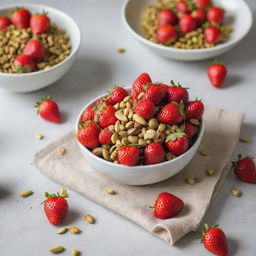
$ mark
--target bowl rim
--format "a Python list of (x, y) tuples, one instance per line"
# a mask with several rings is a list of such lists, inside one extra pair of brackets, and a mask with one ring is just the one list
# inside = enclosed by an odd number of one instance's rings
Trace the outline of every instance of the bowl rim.
[[(49, 11), (49, 13), (52, 9), (53, 11), (58, 13), (64, 15), (65, 19), (69, 19), (72, 23), (77, 31), (78, 37), (78, 39), (75, 44), (75, 47), (72, 47), (72, 49), (70, 55), (65, 59), (59, 63), (50, 68), (50, 69), (33, 72), (25, 73), (16, 73), (12, 74), (8, 73), (4, 73), (0, 72), (0, 76), (13, 77), (19, 77), (34, 76), (50, 72), (56, 69), (64, 64), (70, 60), (78, 51), (80, 47), (81, 41), (81, 33), (80, 29), (78, 25), (71, 16), (60, 10), (53, 7), (47, 5), (37, 4), (23, 3), (25, 4), (22, 4), (23, 7), (29, 9), (29, 7), (33, 7), (40, 8), (43, 10)], [(17, 4), (10, 4), (8, 5), (4, 5), (0, 7), (0, 11), (4, 11), (6, 9), (11, 9), (17, 7)]]
[[(90, 106), (91, 106), (99, 99), (107, 95), (103, 94), (91, 100), (83, 107), (78, 116), (77, 120), (75, 124), (75, 132), (76, 140), (79, 146), (83, 148), (87, 154), (89, 154), (91, 157), (97, 161), (101, 162), (102, 164), (106, 164), (110, 166), (110, 167), (127, 168), (131, 168), (140, 170), (143, 169), (158, 168), (156, 167), (164, 166), (177, 161), (184, 157), (186, 155), (195, 147), (196, 143), (199, 139), (203, 137), (204, 133), (205, 125), (203, 119), (202, 120), (199, 133), (197, 138), (193, 145), (183, 154), (179, 156), (174, 159), (160, 163), (151, 165), (133, 166), (127, 166), (120, 164), (113, 163), (104, 159), (101, 158), (95, 155), (78, 141), (77, 136), (78, 128), (80, 120), (80, 118), (84, 110)], [(122, 87), (126, 90), (131, 90), (131, 87)]]
[(247, 28), (241, 35), (241, 36), (234, 40), (229, 40), (216, 46), (210, 48), (200, 49), (179, 49), (162, 45), (160, 44), (155, 43), (145, 38), (134, 30), (130, 25), (127, 20), (126, 15), (126, 9), (128, 5), (128, 3), (133, 0), (125, 0), (122, 7), (121, 14), (123, 22), (128, 31), (132, 34), (140, 41), (152, 47), (159, 48), (157, 49), (176, 53), (190, 53), (188, 54), (197, 53), (207, 53), (217, 51), (234, 45), (241, 41), (249, 32), (252, 26), (253, 22), (253, 16), (252, 12), (247, 3), (243, 0), (235, 0), (238, 2), (246, 9), (247, 9), (249, 16), (249, 24)]

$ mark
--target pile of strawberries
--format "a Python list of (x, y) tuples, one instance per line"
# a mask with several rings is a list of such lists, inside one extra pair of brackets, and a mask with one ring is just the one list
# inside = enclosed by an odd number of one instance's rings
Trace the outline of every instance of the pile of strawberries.
[(94, 105), (87, 108), (83, 113), (80, 119), (80, 124), (77, 135), (78, 141), (98, 156), (102, 157), (106, 160), (129, 166), (157, 164), (174, 158), (185, 153), (193, 143), (199, 130), (202, 117), (204, 110), (204, 104), (199, 100), (189, 101), (189, 95), (187, 89), (173, 83), (170, 86), (162, 83), (153, 83), (150, 77), (147, 73), (143, 73), (133, 82), (131, 94), (121, 87), (116, 87), (106, 96), (98, 100)]
[(157, 25), (158, 25), (156, 37), (158, 42), (162, 44), (169, 44), (176, 41), (179, 37), (179, 33), (186, 34), (197, 29), (197, 28), (202, 27), (204, 30), (204, 40), (209, 44), (216, 44), (220, 42), (222, 34), (221, 28), (220, 27), (223, 22), (225, 14), (223, 9), (213, 6), (212, 1), (210, 0), (179, 0), (174, 10), (168, 9), (164, 9), (159, 12)]

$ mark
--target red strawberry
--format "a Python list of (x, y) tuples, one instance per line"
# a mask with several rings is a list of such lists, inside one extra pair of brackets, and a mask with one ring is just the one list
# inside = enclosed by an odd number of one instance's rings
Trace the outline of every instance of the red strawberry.
[(4, 30), (10, 25), (10, 21), (7, 17), (3, 16), (1, 17), (0, 18), (0, 30)]
[(66, 215), (68, 211), (68, 203), (64, 196), (60, 196), (57, 192), (57, 195), (53, 194), (48, 194), (46, 191), (45, 195), (47, 198), (44, 202), (44, 211), (49, 222), (53, 225), (58, 225), (62, 222)]
[(196, 19), (198, 25), (201, 25), (206, 22), (207, 16), (207, 15), (204, 9), (202, 8), (197, 8), (199, 9), (195, 9), (192, 13), (192, 15), (191, 13), (192, 17)]
[(144, 164), (147, 165), (156, 164), (160, 163), (164, 161), (165, 157), (166, 154), (162, 145), (158, 142), (153, 142), (145, 147), (144, 152)]
[(166, 144), (168, 149), (174, 154), (178, 156), (184, 154), (188, 149), (188, 145), (189, 141), (187, 135), (183, 132), (179, 131), (181, 130), (176, 130), (176, 133), (173, 133), (169, 135), (168, 136), (166, 139)]
[(142, 73), (134, 82), (132, 86), (132, 90), (131, 94), (134, 100), (137, 99), (138, 95), (143, 91), (144, 91), (143, 85), (145, 85), (152, 82), (150, 76), (146, 73)]
[(113, 132), (110, 131), (108, 127), (103, 129), (102, 129), (99, 135), (99, 140), (100, 144), (109, 144), (109, 145), (113, 144), (111, 140), (111, 136), (113, 135)]
[(197, 127), (188, 122), (185, 122), (184, 127), (184, 132), (188, 137), (189, 140), (193, 138), (193, 137), (197, 132), (198, 128), (197, 130)]
[(189, 98), (189, 94), (188, 93), (187, 88), (182, 87), (178, 82), (177, 86), (172, 80), (171, 82), (173, 86), (168, 87), (167, 92), (167, 101), (170, 102), (174, 102), (180, 103), (182, 100), (184, 104), (186, 104)]
[(100, 131), (101, 131), (98, 125), (91, 121), (87, 121), (80, 127), (77, 133), (77, 138), (80, 143), (86, 147), (93, 149), (99, 146), (100, 145), (99, 138)]
[(218, 88), (221, 86), (227, 75), (227, 70), (223, 62), (215, 61), (209, 66), (207, 71), (208, 77), (210, 81), (214, 87)]
[(27, 42), (23, 51), (23, 54), (30, 56), (33, 60), (37, 61), (42, 60), (45, 56), (45, 50), (43, 46), (40, 42), (41, 41), (35, 40), (31, 40)]
[(217, 44), (221, 39), (221, 31), (218, 27), (214, 26), (208, 26), (207, 28), (206, 26), (204, 33), (205, 41), (210, 44)]
[(219, 228), (218, 229), (218, 225), (214, 225), (210, 227), (206, 224), (204, 224), (204, 229), (202, 233), (202, 240), (201, 240), (207, 250), (216, 255), (221, 256), (227, 256), (228, 254), (228, 249), (227, 240), (224, 232)]
[(183, 104), (173, 103), (169, 103), (163, 107), (160, 111), (157, 116), (157, 118), (159, 122), (166, 123), (171, 125), (173, 124), (177, 124), (183, 121), (184, 117), (184, 108)]
[(167, 219), (175, 216), (179, 213), (181, 212), (184, 207), (184, 202), (179, 198), (167, 192), (164, 192), (159, 194), (155, 202), (154, 209), (154, 216), (161, 219)]
[(128, 145), (129, 146), (125, 146), (119, 149), (118, 154), (118, 162), (121, 164), (128, 166), (133, 166), (137, 164), (138, 164), (139, 160), (139, 150), (136, 146)]
[(89, 120), (94, 121), (94, 116), (95, 114), (94, 107), (91, 106), (84, 110), (83, 114), (82, 112), (81, 121), (84, 122), (85, 122)]
[(11, 17), (11, 21), (18, 29), (22, 29), (27, 28), (29, 27), (31, 15), (29, 11), (27, 9), (21, 8), (16, 8), (16, 10), (12, 13)]
[(187, 119), (196, 119), (200, 120), (201, 119), (204, 112), (204, 104), (199, 100), (194, 100), (196, 101), (189, 102), (186, 106), (185, 110)]
[(146, 119), (147, 120), (153, 117), (153, 116), (155, 112), (155, 107), (154, 103), (150, 100), (146, 99), (142, 99), (135, 103), (134, 108), (135, 113), (136, 113), (140, 116)]
[(36, 14), (32, 16), (30, 22), (30, 26), (33, 34), (41, 34), (43, 33), (49, 28), (50, 24), (50, 20), (47, 16), (46, 14)]
[(95, 121), (103, 128), (105, 128), (111, 125), (115, 124), (115, 123), (117, 120), (115, 113), (116, 111), (114, 107), (110, 105), (106, 105), (105, 103), (100, 103), (96, 108), (96, 112)]
[(177, 3), (176, 8), (177, 12), (183, 14), (188, 14), (190, 13), (190, 9), (188, 4), (187, 1), (183, 0), (181, 0)]
[(128, 93), (124, 88), (120, 87), (116, 87), (115, 85), (115, 87), (108, 90), (109, 94), (105, 99), (106, 104), (115, 105), (115, 104), (121, 102), (127, 95), (128, 97)]
[(61, 122), (61, 118), (58, 106), (55, 101), (52, 100), (52, 97), (48, 96), (44, 96), (40, 101), (36, 103), (35, 107), (39, 109), (38, 110), (37, 113), (43, 118), (48, 121), (52, 122), (59, 123)]
[(166, 91), (165, 87), (161, 84), (149, 84), (145, 92), (144, 98), (152, 101), (155, 105), (159, 105), (162, 102), (166, 95)]
[(217, 7), (213, 7), (209, 9), (207, 13), (207, 18), (208, 22), (213, 23), (217, 23), (221, 24), (223, 22), (224, 18), (224, 11), (221, 9)]
[(13, 63), (17, 72), (20, 73), (26, 73), (33, 72), (35, 68), (35, 64), (33, 60), (30, 56), (23, 54), (21, 54), (15, 59)]
[(212, 1), (210, 0), (197, 0), (195, 1), (197, 6), (200, 8), (206, 8), (212, 5)]
[(245, 182), (252, 183), (256, 184), (256, 169), (255, 164), (252, 158), (248, 157), (242, 158), (242, 157), (239, 153), (238, 157), (238, 161), (234, 162), (233, 161), (233, 165), (234, 171), (238, 179)]
[(187, 14), (182, 17), (181, 17), (179, 21), (179, 25), (181, 32), (185, 34), (192, 31), (196, 29), (197, 25), (197, 21), (196, 20), (192, 15), (188, 14)]
[(173, 25), (177, 24), (178, 20), (178, 18), (176, 14), (172, 10), (166, 9), (164, 9), (160, 11), (158, 17), (158, 27), (160, 26), (169, 25), (167, 24)]
[(156, 36), (159, 43), (165, 44), (169, 44), (176, 40), (177, 36), (177, 31), (175, 27), (171, 25), (167, 24), (168, 25), (159, 26), (157, 30), (157, 34)]

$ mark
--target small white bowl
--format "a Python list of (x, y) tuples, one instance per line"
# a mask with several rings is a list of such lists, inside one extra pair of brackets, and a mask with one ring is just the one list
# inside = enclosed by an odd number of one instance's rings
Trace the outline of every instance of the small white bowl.
[(126, 0), (123, 6), (122, 13), (122, 18), (126, 28), (133, 36), (143, 44), (154, 52), (162, 56), (173, 59), (187, 61), (191, 61), (207, 59), (215, 57), (228, 51), (238, 44), (248, 33), (252, 25), (253, 18), (252, 13), (250, 9), (246, 3), (242, 0), (214, 0), (215, 5), (222, 7), (226, 10), (225, 24), (228, 24), (232, 26), (234, 30), (231, 35), (228, 41), (224, 43), (218, 45), (212, 48), (202, 49), (193, 49), (189, 50), (185, 49), (178, 49), (165, 46), (152, 42), (144, 38), (141, 31), (141, 16), (143, 9), (145, 5), (156, 0)]
[[(29, 92), (37, 90), (50, 85), (62, 77), (69, 69), (72, 65), (77, 55), (79, 48), (81, 40), (81, 36), (79, 28), (72, 18), (63, 12), (48, 6), (33, 4), (25, 4), (24, 7), (28, 9), (32, 14), (37, 13), (41, 13), (44, 11), (46, 11), (52, 23), (57, 25), (60, 28), (65, 29), (70, 38), (71, 52), (69, 56), (63, 61), (58, 64), (47, 70), (21, 74), (14, 74), (0, 73), (0, 87), (7, 90), (17, 92)], [(14, 10), (18, 5), (8, 5), (0, 8), (0, 16), (4, 15), (9, 16), (12, 10)]]
[[(156, 183), (167, 179), (175, 175), (183, 169), (191, 160), (196, 153), (198, 149), (202, 139), (204, 132), (204, 124), (202, 123), (197, 139), (190, 149), (182, 155), (172, 160), (168, 161), (158, 164), (152, 165), (136, 166), (130, 167), (123, 165), (110, 162), (98, 157), (85, 147), (77, 140), (80, 149), (83, 155), (91, 166), (96, 170), (102, 174), (107, 176), (112, 179), (121, 184), (134, 185), (144, 185)], [(75, 129), (77, 134), (81, 115), (85, 109), (94, 104), (97, 100), (101, 98), (106, 95), (102, 95), (93, 100), (86, 105), (82, 110), (79, 115), (77, 120)], [(124, 88), (129, 92), (132, 90), (128, 87)]]

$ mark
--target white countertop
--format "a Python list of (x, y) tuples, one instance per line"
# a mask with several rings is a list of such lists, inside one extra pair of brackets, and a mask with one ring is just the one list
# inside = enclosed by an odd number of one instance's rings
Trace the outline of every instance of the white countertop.
[[(71, 255), (70, 250), (77, 247), (86, 256), (141, 256), (194, 255), (201, 256), (210, 255), (199, 242), (197, 233), (190, 233), (178, 242), (173, 248), (130, 221), (72, 191), (69, 191), (70, 213), (63, 225), (75, 225), (81, 229), (82, 233), (78, 235), (67, 234), (60, 236), (55, 234), (56, 228), (47, 223), (40, 203), (44, 200), (44, 191), (55, 192), (59, 190), (60, 186), (46, 178), (30, 164), (33, 156), (36, 151), (73, 127), (78, 114), (86, 102), (116, 83), (123, 86), (130, 86), (135, 77), (142, 72), (148, 72), (155, 81), (168, 82), (172, 79), (190, 88), (191, 97), (199, 96), (206, 104), (246, 113), (241, 134), (252, 138), (252, 142), (245, 144), (239, 143), (235, 154), (240, 153), (256, 157), (256, 84), (255, 80), (256, 62), (256, 26), (240, 45), (221, 57), (227, 66), (229, 73), (225, 86), (219, 90), (212, 87), (209, 83), (205, 72), (209, 61), (188, 63), (171, 61), (155, 55), (128, 35), (121, 21), (120, 11), (123, 0), (77, 0), (73, 1), (35, 0), (17, 1), (1, 0), (1, 4), (7, 4), (11, 2), (24, 3), (41, 3), (61, 9), (71, 15), (81, 27), (83, 40), (77, 61), (69, 72), (59, 81), (44, 90), (26, 94), (18, 94), (0, 90), (0, 227), (0, 256), (24, 256), (41, 256), (50, 255), (48, 249), (56, 245), (63, 245), (67, 250), (61, 255)], [(204, 221), (210, 224), (217, 223), (224, 229), (229, 240), (230, 255), (249, 256), (256, 255), (255, 232), (256, 217), (255, 212), (256, 203), (255, 198), (256, 194), (255, 185), (239, 182), (231, 173), (222, 188), (214, 199)], [(43, 95), (52, 95), (59, 104), (65, 122), (59, 125), (49, 123), (37, 116), (33, 105)], [(97, 224), (89, 225), (83, 219), (84, 213), (89, 213), (97, 218)], [(242, 198), (233, 198), (229, 190), (234, 187), (241, 189), (243, 193)], [(34, 190), (34, 194), (26, 199), (20, 197), (19, 192), (28, 189)], [(247, 0), (256, 16), (256, 0)], [(36, 132), (44, 134), (45, 139), (38, 141), (35, 137)], [(123, 47), (128, 51), (123, 54), (116, 53), (117, 47)]]

